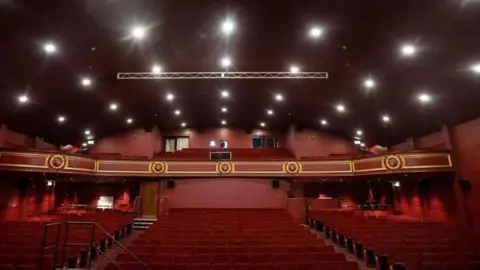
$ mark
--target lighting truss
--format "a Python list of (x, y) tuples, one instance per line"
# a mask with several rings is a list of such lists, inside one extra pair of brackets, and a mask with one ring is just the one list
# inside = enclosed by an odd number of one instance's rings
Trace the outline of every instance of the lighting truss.
[(165, 80), (180, 79), (328, 79), (328, 72), (299, 72), (295, 73), (287, 72), (164, 72), (160, 73), (142, 72), (121, 72), (117, 74), (117, 79), (129, 79), (133, 80), (150, 79), (161, 79)]

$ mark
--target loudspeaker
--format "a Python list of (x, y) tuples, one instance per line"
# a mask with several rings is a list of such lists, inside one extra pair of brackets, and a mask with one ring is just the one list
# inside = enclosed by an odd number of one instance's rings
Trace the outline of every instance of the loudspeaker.
[(471, 191), (472, 187), (472, 184), (470, 180), (468, 179), (460, 179), (459, 181), (459, 185), (461, 189), (463, 192), (467, 192)]
[(27, 194), (29, 184), (29, 180), (26, 178), (20, 178), (17, 183), (17, 188), (19, 196), (22, 197), (26, 196)]
[(280, 181), (278, 180), (272, 180), (271, 185), (273, 189), (278, 189), (280, 186)]
[(175, 181), (171, 180), (167, 180), (167, 188), (170, 189), (174, 189), (175, 187)]

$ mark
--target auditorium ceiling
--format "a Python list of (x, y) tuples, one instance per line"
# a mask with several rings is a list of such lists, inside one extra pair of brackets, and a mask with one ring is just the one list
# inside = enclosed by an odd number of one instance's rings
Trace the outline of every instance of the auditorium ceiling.
[[(89, 129), (98, 138), (133, 128), (156, 125), (167, 131), (185, 128), (203, 129), (222, 126), (246, 129), (262, 128), (285, 131), (289, 125), (320, 130), (351, 139), (360, 128), (368, 144), (391, 145), (409, 137), (437, 130), (444, 124), (453, 125), (480, 115), (480, 0), (411, 0), (395, 1), (373, 0), (354, 1), (350, 0), (236, 0), (194, 0), (134, 1), (128, 0), (24, 1), (0, 0), (0, 121), (17, 131), (43, 137), (50, 142), (60, 144), (83, 142), (85, 129)], [(303, 72), (328, 72), (328, 79), (263, 79), (117, 80), (117, 72), (151, 72), (157, 74), (168, 72), (288, 72), (299, 75)]]

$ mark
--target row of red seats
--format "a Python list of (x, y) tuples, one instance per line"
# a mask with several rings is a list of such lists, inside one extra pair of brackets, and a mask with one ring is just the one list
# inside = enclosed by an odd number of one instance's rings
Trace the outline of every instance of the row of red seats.
[(333, 246), (311, 245), (288, 245), (266, 246), (211, 246), (168, 246), (146, 245), (129, 245), (129, 250), (133, 252), (142, 253), (166, 253), (173, 254), (178, 253), (201, 254), (230, 253), (273, 253), (271, 254), (280, 253), (293, 253), (326, 252), (333, 251)]

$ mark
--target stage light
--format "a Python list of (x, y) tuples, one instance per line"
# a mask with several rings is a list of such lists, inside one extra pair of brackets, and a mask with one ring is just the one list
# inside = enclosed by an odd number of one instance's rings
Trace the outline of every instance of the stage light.
[(57, 117), (57, 121), (60, 123), (64, 123), (66, 121), (66, 117), (62, 115), (61, 115)]
[(173, 101), (175, 97), (172, 93), (167, 93), (166, 98), (167, 101)]
[(181, 125), (181, 127), (186, 127), (186, 123), (184, 122), (182, 122)]
[(29, 97), (26, 95), (20, 95), (18, 98), (19, 103), (24, 104), (28, 102), (29, 101)]
[(406, 44), (402, 46), (401, 51), (402, 55), (407, 56), (413, 56), (416, 52), (417, 50), (415, 46), (410, 44)]
[(85, 135), (90, 135), (91, 133), (92, 132), (88, 129), (87, 128), (84, 132)]
[(178, 116), (179, 115), (181, 114), (181, 111), (178, 109), (177, 108), (174, 112), (174, 114)]
[(360, 145), (361, 147), (365, 147), (366, 145), (363, 141)]
[(269, 109), (267, 109), (267, 115), (273, 115), (274, 114), (273, 110)]
[(428, 103), (431, 102), (432, 98), (429, 94), (425, 93), (420, 93), (417, 97), (417, 98), (420, 102), (426, 104), (424, 103)]
[(299, 72), (300, 72), (300, 68), (297, 66), (294, 65), (290, 67), (290, 73), (295, 74)]
[(46, 186), (48, 187), (52, 187), (54, 185), (54, 181), (50, 180), (47, 180)]
[(231, 66), (232, 62), (230, 58), (228, 57), (223, 57), (221, 60), (221, 65), (223, 68), (227, 68)]
[(261, 127), (265, 127), (266, 126), (265, 122), (261, 122), (260, 125)]
[(162, 67), (158, 65), (154, 65), (152, 68), (152, 73), (156, 74), (160, 74), (162, 71)]
[(85, 77), (83, 78), (82, 78), (81, 82), (82, 86), (87, 87), (91, 86), (92, 82), (90, 78), (86, 77)]
[(399, 188), (401, 185), (399, 181), (393, 181), (392, 184), (393, 187)]
[(356, 131), (356, 135), (361, 136), (363, 135), (363, 131), (361, 129), (357, 129)]
[(354, 140), (354, 144), (356, 145), (360, 145), (361, 143), (362, 142), (358, 140)]
[(222, 120), (221, 123), (222, 125), (226, 125), (227, 124), (226, 120)]
[(56, 45), (50, 42), (46, 43), (45, 43), (43, 47), (45, 52), (48, 54), (54, 54), (57, 50), (57, 49)]
[(382, 121), (386, 123), (390, 122), (391, 119), (390, 118), (388, 115), (383, 115), (382, 117)]
[(94, 140), (88, 140), (87, 143), (89, 145), (93, 145), (94, 144)]
[(320, 37), (322, 35), (323, 31), (320, 27), (315, 27), (317, 26), (310, 28), (309, 34), (310, 36), (311, 37), (315, 39)]
[(280, 94), (276, 94), (275, 96), (275, 100), (281, 102), (279, 101), (283, 101), (283, 96)]
[(344, 105), (342, 104), (337, 104), (336, 106), (336, 110), (341, 113), (345, 112), (346, 109)]
[(324, 126), (328, 125), (328, 121), (326, 119), (322, 119), (320, 122), (322, 126)]
[(364, 82), (364, 86), (368, 89), (374, 88), (376, 84), (374, 80), (370, 78), (366, 79)]
[(140, 40), (144, 38), (146, 36), (147, 32), (145, 28), (146, 27), (140, 26), (136, 26), (132, 28), (131, 32), (131, 36), (135, 39)]
[(227, 113), (227, 108), (226, 107), (222, 107), (221, 110), (221, 111), (225, 113), (226, 111)]
[(224, 98), (228, 98), (229, 96), (229, 92), (225, 90), (221, 91), (221, 97)]
[(118, 108), (118, 104), (114, 103), (110, 103), (109, 108), (111, 111), (116, 111)]
[(475, 64), (470, 67), (471, 71), (477, 74), (480, 74), (480, 63), (476, 63), (478, 64)]
[(87, 147), (87, 143), (85, 142), (83, 142), (82, 145), (82, 147)]
[(229, 19), (228, 19), (224, 21), (221, 26), (221, 30), (224, 34), (228, 36), (229, 35), (233, 33), (235, 29), (235, 25), (233, 21)]
[(127, 118), (126, 121), (127, 124), (132, 124), (133, 123), (133, 119), (131, 118)]

